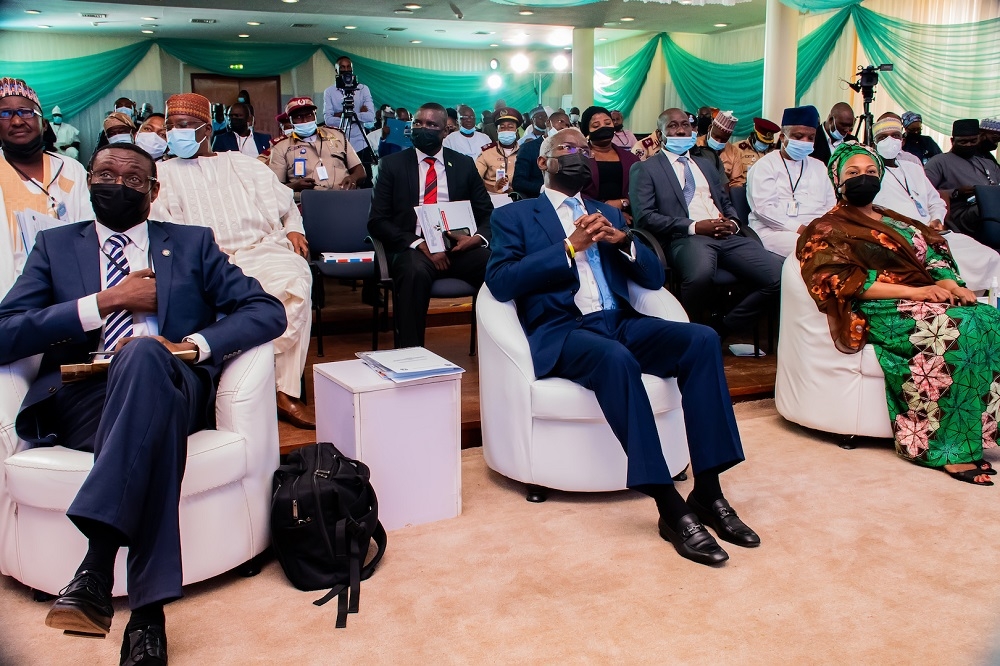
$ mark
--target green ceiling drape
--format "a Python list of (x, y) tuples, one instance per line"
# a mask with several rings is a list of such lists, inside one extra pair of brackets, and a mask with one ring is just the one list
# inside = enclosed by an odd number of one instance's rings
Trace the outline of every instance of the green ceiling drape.
[(610, 109), (617, 109), (626, 117), (630, 114), (646, 81), (651, 64), (663, 34), (651, 39), (644, 47), (615, 66), (598, 68), (598, 73), (611, 80), (601, 86), (595, 81), (595, 104)]
[(393, 64), (359, 56), (324, 45), (320, 47), (331, 63), (335, 64), (338, 57), (349, 56), (359, 74), (359, 80), (369, 87), (377, 104), (388, 103), (396, 107), (403, 106), (410, 109), (415, 109), (424, 103), (434, 101), (453, 107), (459, 104), (466, 104), (477, 110), (492, 109), (496, 99), (503, 98), (509, 106), (522, 111), (535, 107), (539, 101), (535, 86), (540, 84), (543, 90), (552, 82), (552, 74), (546, 74), (533, 78), (531, 74), (516, 75), (508, 73), (500, 74), (505, 84), (495, 91), (487, 86), (487, 77), (494, 72), (475, 73), (438, 71)]
[[(308, 60), (316, 52), (317, 46), (310, 44), (286, 44), (227, 42), (200, 40), (160, 39), (155, 42), (167, 53), (183, 62), (217, 74), (249, 77), (272, 76), (293, 69)], [(240, 65), (239, 69), (233, 69), (229, 65)]]
[(38, 94), (43, 110), (48, 112), (58, 103), (64, 116), (68, 118), (95, 103), (111, 91), (134, 69), (147, 53), (153, 42), (142, 41), (128, 46), (78, 58), (42, 61), (0, 61), (0, 75), (24, 79)]
[(903, 109), (921, 112), (925, 125), (949, 135), (953, 120), (959, 117), (983, 118), (997, 115), (1000, 110), (1000, 78), (1000, 18), (973, 23), (945, 25), (918, 24), (884, 16), (859, 6), (851, 8), (859, 40), (872, 65), (894, 63), (894, 71), (880, 73), (879, 90), (885, 90)]
[(781, 3), (800, 11), (822, 12), (840, 9), (862, 2), (862, 0), (780, 0)]

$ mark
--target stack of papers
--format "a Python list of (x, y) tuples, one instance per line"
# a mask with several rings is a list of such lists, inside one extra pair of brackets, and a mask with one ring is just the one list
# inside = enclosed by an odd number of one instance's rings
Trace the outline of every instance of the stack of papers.
[(327, 252), (321, 253), (321, 258), (324, 263), (370, 263), (374, 261), (374, 251), (368, 251), (364, 252), (343, 253), (337, 252)]
[(17, 222), (23, 246), (26, 254), (32, 250), (38, 232), (45, 230), (60, 227), (68, 223), (44, 214), (31, 209), (26, 209), (15, 213), (15, 217)]
[(397, 383), (418, 379), (464, 373), (464, 369), (422, 347), (412, 347), (400, 349), (366, 352), (357, 352), (356, 356), (369, 367), (383, 377)]
[(477, 228), (470, 202), (466, 200), (433, 204), (424, 204), (415, 207), (419, 227), (431, 253), (443, 252), (447, 250), (443, 236), (445, 232), (464, 229), (471, 235), (476, 234)]

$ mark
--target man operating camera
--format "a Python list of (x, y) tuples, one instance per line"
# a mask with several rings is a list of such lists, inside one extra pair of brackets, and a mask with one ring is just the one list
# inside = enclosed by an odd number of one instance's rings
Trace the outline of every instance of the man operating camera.
[(364, 165), (370, 177), (374, 155), (366, 140), (364, 123), (375, 123), (375, 107), (370, 90), (366, 85), (360, 84), (354, 74), (351, 60), (344, 55), (336, 61), (337, 75), (335, 84), (326, 89), (324, 93), (324, 119), (327, 126), (342, 129)]

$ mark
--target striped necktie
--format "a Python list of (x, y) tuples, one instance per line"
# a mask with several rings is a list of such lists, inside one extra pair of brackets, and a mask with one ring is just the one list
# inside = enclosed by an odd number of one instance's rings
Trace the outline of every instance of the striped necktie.
[(686, 203), (689, 206), (695, 195), (696, 188), (693, 173), (689, 163), (689, 159), (685, 154), (677, 158), (677, 161), (682, 163), (684, 167), (685, 182), (682, 189)]
[[(107, 288), (113, 287), (120, 283), (129, 272), (129, 265), (123, 249), (131, 242), (126, 234), (114, 234), (104, 244), (111, 250), (106, 253), (109, 260), (107, 264)], [(104, 349), (111, 352), (122, 338), (131, 336), (133, 332), (133, 317), (131, 311), (121, 310), (110, 314), (105, 324), (104, 339)]]
[(435, 167), (436, 161), (434, 157), (428, 157), (423, 159), (429, 166), (424, 189), (423, 204), (437, 204), (437, 199), (438, 181)]
[[(616, 301), (604, 273), (598, 246), (595, 242), (583, 254), (590, 267), (597, 286), (602, 307), (605, 310), (616, 309)], [(587, 214), (584, 208), (576, 197), (568, 197), (564, 203), (573, 213), (575, 220)]]

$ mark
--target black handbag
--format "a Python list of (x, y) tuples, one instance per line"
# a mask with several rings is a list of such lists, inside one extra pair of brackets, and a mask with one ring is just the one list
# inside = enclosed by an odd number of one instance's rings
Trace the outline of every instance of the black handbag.
[[(319, 443), (294, 450), (274, 473), (271, 512), (271, 535), (273, 548), (286, 576), (297, 589), (308, 591), (330, 588), (329, 592), (313, 603), (320, 607), (334, 597), (338, 597), (337, 629), (346, 627), (347, 613), (358, 613), (361, 580), (370, 578), (384, 553), (387, 539), (385, 530), (379, 521), (376, 494), (370, 482), (370, 470), (365, 464), (342, 455), (332, 443)], [(365, 563), (371, 541), (375, 542), (377, 550), (369, 562)]]

